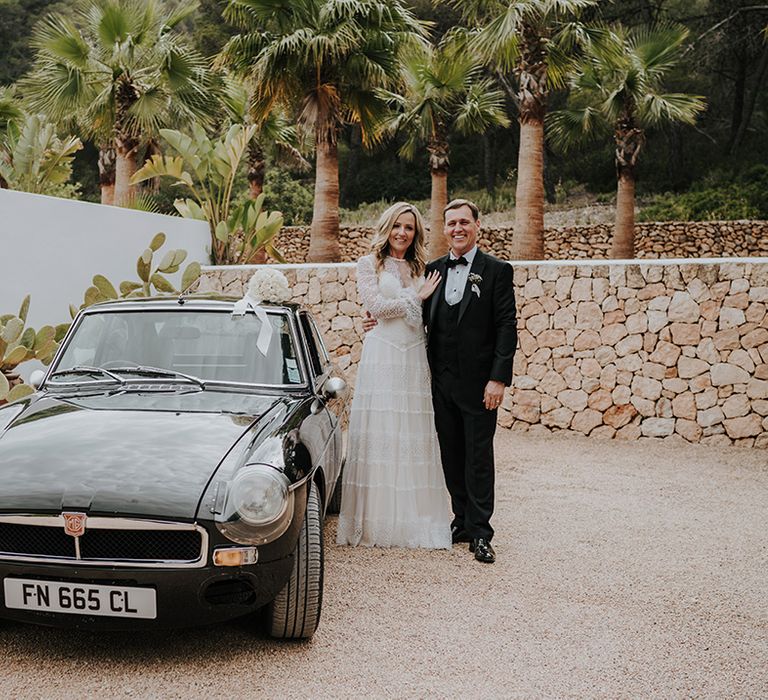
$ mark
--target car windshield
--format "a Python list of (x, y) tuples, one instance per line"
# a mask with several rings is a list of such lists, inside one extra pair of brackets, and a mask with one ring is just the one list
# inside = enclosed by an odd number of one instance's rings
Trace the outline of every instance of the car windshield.
[(65, 350), (52, 375), (55, 381), (65, 383), (108, 379), (107, 373), (87, 372), (81, 368), (106, 370), (130, 378), (130, 368), (142, 368), (135, 374), (145, 379), (151, 376), (167, 381), (175, 377), (183, 381), (185, 376), (206, 381), (280, 385), (301, 384), (301, 379), (297, 356), (287, 315), (283, 313), (269, 313), (267, 317), (272, 331), (266, 355), (257, 348), (262, 322), (252, 313), (236, 316), (229, 313), (180, 309), (157, 311), (119, 311), (95, 313), (84, 316), (68, 341)]

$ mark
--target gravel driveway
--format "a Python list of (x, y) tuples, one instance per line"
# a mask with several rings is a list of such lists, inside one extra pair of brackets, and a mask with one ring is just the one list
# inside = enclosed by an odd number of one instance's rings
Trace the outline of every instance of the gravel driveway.
[(335, 517), (327, 522), (326, 602), (320, 628), (311, 643), (275, 643), (243, 623), (149, 635), (88, 634), (0, 623), (0, 697), (228, 697), (358, 698), (363, 697), (532, 697), (689, 698), (768, 697), (768, 453), (757, 450), (687, 446), (648, 440), (630, 443), (591, 440), (570, 435), (531, 435), (500, 430), (497, 439), (496, 565), (477, 564), (462, 545), (449, 552), (338, 548), (335, 544)]

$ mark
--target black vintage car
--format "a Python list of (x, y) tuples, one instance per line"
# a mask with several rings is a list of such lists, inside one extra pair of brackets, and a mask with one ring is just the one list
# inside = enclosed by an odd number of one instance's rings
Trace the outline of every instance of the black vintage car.
[(90, 306), (78, 315), (49, 369), (36, 378), (37, 393), (0, 408), (0, 617), (39, 624), (114, 629), (154, 628), (204, 624), (253, 613), (272, 636), (282, 638), (311, 637), (319, 622), (323, 589), (323, 516), (340, 496), (336, 485), (343, 465), (347, 402), (344, 377), (330, 360), (312, 316), (299, 306), (266, 304), (233, 314), (234, 300), (218, 297), (124, 300)]

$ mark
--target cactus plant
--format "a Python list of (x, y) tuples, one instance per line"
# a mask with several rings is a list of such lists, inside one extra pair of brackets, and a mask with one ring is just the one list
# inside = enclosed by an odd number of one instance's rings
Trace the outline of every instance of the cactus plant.
[(61, 324), (55, 327), (47, 325), (36, 331), (25, 326), (31, 297), (27, 294), (22, 303), (18, 315), (8, 314), (0, 316), (0, 404), (15, 400), (33, 392), (33, 388), (22, 381), (17, 371), (18, 364), (35, 358), (47, 366), (51, 362), (60, 342), (70, 324)]
[[(112, 300), (120, 298), (172, 294), (178, 295), (189, 289), (200, 277), (201, 270), (199, 262), (189, 263), (183, 271), (179, 290), (176, 288), (166, 276), (178, 272), (187, 255), (187, 251), (180, 249), (172, 249), (167, 251), (156, 265), (154, 263), (155, 255), (167, 240), (165, 234), (161, 232), (154, 236), (148, 247), (143, 251), (137, 260), (136, 269), (140, 281), (122, 281), (118, 289), (103, 275), (98, 274), (93, 277), (91, 286), (85, 291), (84, 300), (79, 308), (83, 308), (99, 302)], [(70, 304), (70, 313), (74, 319), (78, 309)]]

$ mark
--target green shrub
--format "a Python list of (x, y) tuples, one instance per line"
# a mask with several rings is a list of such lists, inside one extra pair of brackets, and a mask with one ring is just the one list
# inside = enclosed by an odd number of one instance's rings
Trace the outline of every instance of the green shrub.
[(755, 165), (740, 173), (727, 170), (718, 171), (709, 175), (698, 187), (683, 193), (667, 193), (650, 198), (650, 204), (641, 209), (639, 221), (687, 220), (707, 220), (768, 219), (768, 165)]
[(285, 225), (305, 225), (311, 223), (313, 210), (313, 191), (304, 185), (286, 170), (278, 167), (273, 167), (267, 170), (264, 188), (265, 200), (267, 209), (278, 209), (282, 212)]
[(639, 221), (692, 221), (754, 219), (763, 218), (765, 214), (751, 200), (749, 195), (742, 186), (734, 185), (727, 188), (709, 189), (679, 194), (667, 193), (653, 198), (650, 204), (642, 208), (638, 217)]

